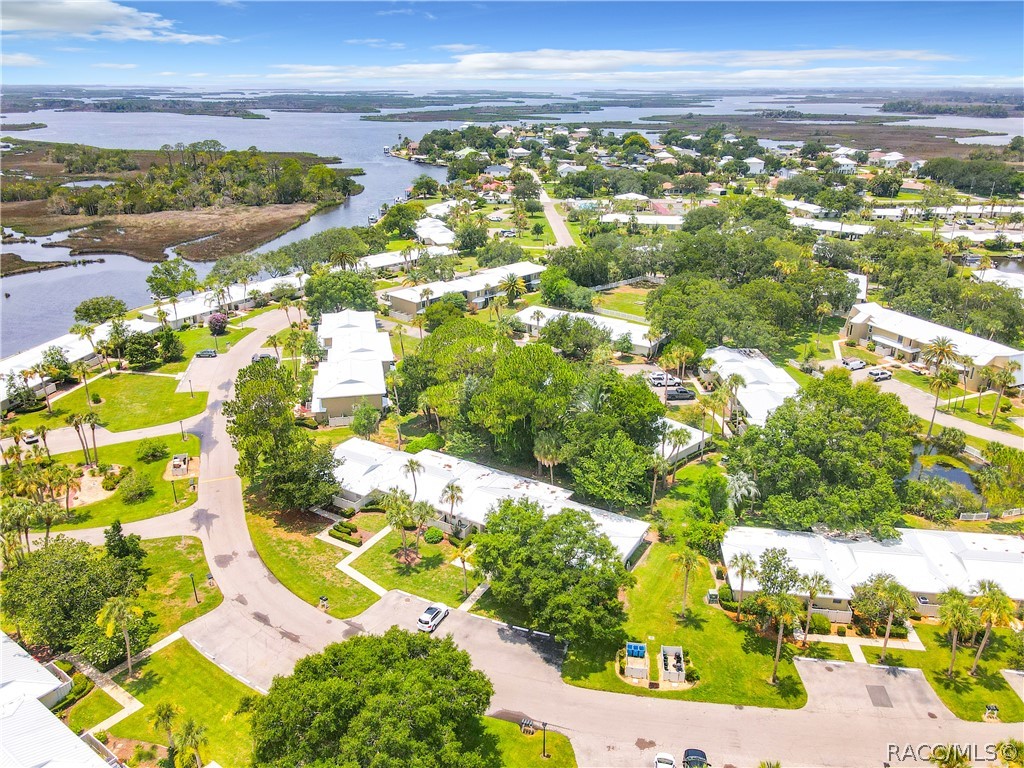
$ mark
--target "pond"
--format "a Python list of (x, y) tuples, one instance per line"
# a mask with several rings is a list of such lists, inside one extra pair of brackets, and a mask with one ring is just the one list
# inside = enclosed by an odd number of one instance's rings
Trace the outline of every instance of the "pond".
[[(915, 460), (908, 478), (920, 480), (930, 476), (939, 477), (961, 485), (976, 495), (980, 495), (980, 491), (975, 484), (969, 471), (932, 455), (922, 443), (913, 448)], [(970, 465), (965, 458), (964, 463)], [(925, 458), (922, 463), (922, 454)]]

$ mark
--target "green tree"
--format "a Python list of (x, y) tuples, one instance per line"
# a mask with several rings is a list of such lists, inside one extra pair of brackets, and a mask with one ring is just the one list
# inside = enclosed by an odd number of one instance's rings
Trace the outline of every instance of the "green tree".
[(377, 431), (381, 416), (381, 412), (364, 400), (355, 405), (353, 409), (351, 427), (352, 431), (357, 435), (361, 437), (366, 438)]
[(124, 355), (130, 365), (134, 367), (144, 368), (159, 362), (160, 354), (158, 343), (153, 335), (141, 332), (135, 332), (130, 335), (125, 343)]
[(127, 312), (127, 306), (124, 301), (108, 295), (91, 298), (79, 303), (74, 310), (74, 317), (77, 322), (98, 325), (114, 318), (122, 318)]
[(156, 728), (165, 731), (167, 736), (167, 746), (171, 747), (174, 743), (173, 727), (179, 713), (178, 709), (173, 703), (166, 701), (156, 703), (150, 716), (150, 723)]
[(1020, 364), (1012, 360), (1006, 363), (1003, 367), (996, 370), (992, 378), (992, 384), (998, 387), (997, 399), (993, 407), (992, 416), (990, 420), (990, 425), (994, 424), (996, 417), (999, 412), (1001, 401), (1006, 389), (1013, 386), (1016, 382), (1016, 378), (1014, 374), (1021, 369)]
[(681, 609), (681, 616), (685, 617), (687, 613), (687, 603), (688, 589), (691, 571), (700, 564), (699, 556), (691, 548), (685, 547), (680, 551), (669, 554), (669, 560), (678, 563), (683, 570), (684, 574), (684, 580)]
[(209, 741), (207, 726), (189, 717), (184, 720), (179, 729), (174, 735), (175, 768), (188, 768), (188, 763), (192, 760), (197, 768), (203, 768), (203, 763), (200, 752), (201, 748), (207, 745)]
[(800, 609), (799, 602), (791, 595), (787, 593), (778, 593), (767, 596), (764, 600), (764, 605), (768, 613), (774, 621), (777, 627), (777, 638), (771, 682), (774, 686), (778, 681), (778, 667), (780, 662), (785, 626), (794, 620)]
[(880, 621), (884, 616), (886, 628), (879, 664), (884, 664), (892, 625), (895, 620), (904, 621), (914, 607), (913, 595), (890, 574), (881, 573), (873, 576), (865, 582), (854, 587), (854, 595), (851, 603), (855, 611), (874, 621)]
[(991, 635), (992, 627), (1008, 627), (1013, 621), (1016, 609), (1015, 603), (995, 581), (985, 579), (979, 582), (977, 588), (978, 594), (971, 603), (979, 611), (980, 619), (984, 624), (985, 631), (970, 671), (971, 676), (976, 674), (978, 665)]
[(262, 485), (267, 499), (275, 508), (285, 510), (299, 509), (304, 510), (328, 505), (337, 492), (337, 481), (333, 473), (339, 464), (329, 444), (318, 442), (306, 433), (292, 430), (288, 441), (271, 452), (264, 460), (255, 477)]
[(128, 674), (130, 679), (133, 675), (132, 653), (129, 632), (129, 626), (133, 617), (141, 617), (143, 613), (142, 609), (129, 597), (121, 595), (116, 595), (107, 600), (98, 613), (96, 620), (97, 626), (103, 628), (107, 637), (112, 637), (115, 632), (120, 630), (125, 644), (125, 650), (127, 658)]
[(487, 228), (481, 224), (468, 222), (460, 226), (456, 231), (456, 237), (455, 246), (457, 250), (472, 254), (481, 249), (488, 243), (488, 237)]
[(800, 586), (808, 594), (806, 621), (804, 643), (805, 647), (809, 645), (809, 639), (814, 600), (818, 597), (832, 588), (832, 583), (825, 575), (819, 572), (815, 572), (801, 577), (800, 582)]
[(737, 621), (742, 621), (742, 605), (744, 598), (744, 589), (746, 579), (756, 577), (757, 573), (757, 565), (750, 553), (742, 552), (733, 555), (728, 564), (729, 569), (736, 573), (740, 580), (740, 586), (738, 600)]
[(318, 323), (322, 314), (350, 309), (360, 311), (377, 311), (378, 304), (371, 280), (362, 274), (350, 271), (313, 274), (305, 283), (306, 309), (314, 323)]
[(589, 455), (579, 458), (571, 468), (577, 491), (593, 498), (605, 501), (622, 508), (641, 506), (646, 498), (646, 471), (649, 464), (648, 453), (634, 442), (622, 431), (609, 435), (605, 435), (598, 439)]
[(411, 525), (411, 509), (413, 502), (412, 497), (405, 491), (396, 487), (392, 487), (382, 495), (380, 502), (385, 512), (385, 517), (389, 526), (400, 529), (402, 540), (402, 549), (403, 555), (408, 553), (406, 528)]
[(238, 472), (251, 480), (256, 478), (262, 462), (271, 458), (274, 453), (283, 449), (291, 442), (294, 430), (294, 418), (292, 408), (295, 396), (295, 383), (286, 369), (278, 365), (275, 360), (263, 359), (241, 368), (235, 382), (234, 398), (224, 403), (224, 412), (229, 421), (228, 433), (239, 455)]
[(291, 675), (276, 677), (267, 696), (252, 701), (253, 765), (336, 765), (367, 766), (409, 764), (425, 768), (484, 765), (483, 748), (470, 736), (479, 730), (481, 717), (488, 707), (494, 689), (484, 674), (473, 669), (470, 656), (451, 640), (392, 628), (382, 635), (357, 636), (300, 660)]
[(952, 677), (960, 637), (971, 633), (979, 624), (977, 617), (973, 611), (966, 595), (957, 588), (949, 588), (939, 595), (940, 602), (938, 615), (942, 626), (950, 636), (951, 642), (950, 664), (947, 670), (947, 676)]
[(935, 398), (933, 404), (933, 413), (929, 424), (929, 428), (925, 439), (930, 440), (932, 435), (939, 402), (941, 396), (948, 393), (956, 386), (959, 379), (958, 375), (952, 367), (944, 366), (938, 369), (937, 374), (930, 379), (928, 383), (928, 387), (930, 391), (934, 392)]

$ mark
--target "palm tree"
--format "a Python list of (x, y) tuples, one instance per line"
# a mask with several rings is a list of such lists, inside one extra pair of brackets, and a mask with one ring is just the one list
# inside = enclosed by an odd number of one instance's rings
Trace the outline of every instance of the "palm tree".
[(207, 726), (197, 723), (193, 718), (187, 718), (175, 736), (174, 743), (176, 768), (185, 768), (189, 758), (194, 758), (196, 768), (202, 768), (203, 764), (200, 754), (200, 748), (208, 743)]
[[(468, 560), (470, 556), (469, 551), (471, 543), (467, 538), (456, 538), (453, 542), (456, 553), (463, 569), (464, 581), (464, 595), (469, 596), (468, 583)], [(448, 541), (452, 541), (451, 536)]]
[(132, 656), (129, 633), (129, 626), (133, 617), (141, 617), (143, 612), (141, 608), (133, 603), (131, 597), (120, 595), (109, 598), (98, 613), (96, 621), (97, 625), (105, 628), (105, 633), (108, 638), (113, 636), (114, 632), (120, 628), (126, 647), (128, 674), (129, 679), (133, 675)]
[(659, 454), (655, 453), (651, 459), (650, 465), (653, 473), (651, 490), (650, 507), (651, 512), (653, 515), (656, 493), (659, 477), (664, 478), (671, 470), (671, 466), (667, 460)]
[(949, 337), (938, 336), (930, 342), (923, 345), (921, 351), (921, 359), (938, 372), (941, 368), (957, 361), (959, 354), (957, 346)]
[(702, 461), (706, 447), (706, 431), (705, 427), (707, 415), (714, 413), (713, 407), (713, 403), (709, 402), (707, 398), (702, 398), (697, 400), (696, 407), (701, 416), (701, 440), (699, 456), (699, 461)]
[(87, 442), (84, 437), (83, 430), (83, 423), (81, 415), (72, 413), (65, 418), (65, 422), (74, 428), (82, 447), (85, 464), (87, 465), (92, 464)]
[(29, 534), (29, 530), (36, 521), (36, 506), (31, 499), (18, 496), (6, 500), (0, 509), (2, 511), (5, 529), (17, 531), (24, 536), (26, 551), (31, 554), (31, 546)]
[(973, 607), (979, 610), (980, 620), (985, 624), (985, 631), (970, 671), (973, 677), (976, 673), (979, 662), (990, 637), (991, 631), (994, 626), (1002, 627), (1009, 626), (1013, 620), (1016, 607), (1015, 603), (997, 583), (991, 580), (981, 580), (977, 586), (978, 595), (972, 602)]
[(522, 277), (510, 272), (499, 282), (499, 288), (505, 295), (510, 306), (514, 305), (517, 300), (527, 292), (525, 282)]
[(90, 428), (92, 437), (93, 449), (93, 458), (95, 463), (99, 464), (98, 455), (98, 451), (96, 439), (96, 431), (99, 421), (95, 413), (90, 411), (82, 416), (82, 430), (84, 435), (86, 425)]
[(804, 641), (805, 648), (809, 643), (809, 639), (811, 619), (814, 600), (820, 595), (832, 589), (832, 583), (825, 575), (819, 572), (814, 572), (801, 578), (801, 585), (808, 595), (806, 622)]
[(267, 341), (272, 347), (279, 362), (281, 358), (280, 354), (279, 347), (281, 343), (281, 333), (275, 333), (268, 336)]
[(744, 597), (745, 578), (752, 578), (757, 576), (757, 563), (748, 552), (734, 554), (728, 563), (728, 567), (738, 575), (740, 579), (739, 599), (737, 605), (737, 621), (742, 620), (742, 605)]
[(728, 505), (735, 513), (744, 501), (750, 499), (750, 512), (753, 513), (753, 503), (761, 495), (753, 476), (741, 470), (732, 475), (727, 475)]
[(549, 469), (551, 482), (554, 483), (553, 474), (553, 467), (561, 462), (561, 448), (558, 435), (552, 431), (540, 431), (534, 439), (534, 456), (538, 463), (538, 469), (542, 466)]
[(47, 439), (49, 428), (44, 425), (39, 425), (35, 430), (36, 434), (40, 439), (45, 450), (48, 460), (52, 459), (48, 446)]
[[(686, 445), (690, 442), (691, 434), (687, 428), (680, 427), (667, 430), (665, 437), (672, 449), (673, 455), (681, 447)], [(674, 483), (674, 475), (679, 463), (672, 463), (671, 470), (673, 475), (672, 480)]]
[(418, 313), (412, 317), (410, 324), (417, 328), (419, 331), (419, 336), (422, 341), (424, 332), (424, 327), (426, 323), (426, 316), (422, 313)]
[(913, 610), (914, 606), (913, 597), (909, 590), (897, 581), (892, 575), (885, 574), (879, 584), (877, 595), (879, 605), (887, 615), (886, 628), (881, 654), (879, 658), (879, 663), (884, 664), (893, 621), (897, 615), (903, 615)]
[[(729, 416), (731, 421), (733, 417), (733, 412), (736, 407), (736, 398), (739, 388), (745, 386), (746, 382), (742, 375), (735, 373), (728, 376), (725, 382), (725, 387), (728, 393)], [(725, 418), (725, 413), (723, 409), (723, 423)], [(724, 436), (724, 424), (723, 426), (723, 438)]]
[(933, 746), (931, 754), (928, 759), (930, 763), (934, 764), (940, 768), (969, 768), (974, 764), (969, 755), (968, 750), (957, 744), (951, 744), (945, 745), (939, 744)]
[(445, 486), (442, 491), (439, 499), (440, 503), (449, 505), (450, 511), (450, 515), (454, 520), (454, 506), (463, 502), (463, 489), (454, 480), (450, 480)]
[(173, 725), (179, 713), (179, 711), (175, 705), (169, 702), (164, 701), (156, 704), (150, 717), (150, 722), (155, 728), (165, 730), (167, 735), (167, 742), (168, 746), (174, 745), (173, 729)]
[(1013, 386), (1016, 382), (1016, 378), (1013, 374), (1021, 369), (1020, 364), (1010, 359), (1002, 368), (996, 370), (996, 371), (991, 383), (998, 387), (997, 399), (993, 409), (992, 416), (990, 420), (990, 426), (994, 424), (1001, 402), (1002, 397), (1007, 387)]
[(979, 385), (976, 400), (976, 415), (980, 417), (981, 413), (982, 392), (991, 386), (996, 376), (997, 369), (991, 366), (986, 365), (978, 369)]
[(78, 361), (72, 364), (71, 369), (72, 373), (80, 378), (84, 386), (87, 403), (90, 410), (92, 410), (92, 403), (88, 385), (88, 380), (89, 366), (83, 361)]
[(538, 335), (542, 325), (545, 316), (544, 312), (540, 308), (536, 308), (530, 317), (537, 329)]
[(414, 546), (418, 549), (418, 543), (424, 527), (429, 521), (437, 517), (437, 513), (433, 506), (428, 502), (424, 500), (414, 502), (410, 508), (410, 518), (412, 523), (415, 527), (415, 537)]
[(774, 686), (778, 680), (777, 672), (781, 656), (783, 636), (786, 623), (792, 620), (798, 614), (800, 607), (798, 601), (790, 594), (782, 592), (766, 596), (765, 603), (768, 611), (777, 624), (777, 640), (771, 682)]
[(382, 496), (381, 505), (385, 512), (385, 518), (388, 524), (394, 528), (399, 528), (401, 532), (403, 553), (408, 550), (407, 544), (406, 527), (411, 524), (410, 515), (410, 509), (412, 505), (412, 500), (408, 493), (396, 487), (392, 487)]
[(1017, 739), (1010, 738), (996, 743), (996, 749), (997, 753), (1000, 757), (1001, 764), (1007, 768), (1024, 768), (1024, 742)]
[(939, 369), (937, 374), (929, 381), (928, 386), (929, 390), (935, 393), (935, 399), (933, 405), (933, 413), (926, 438), (926, 440), (930, 440), (933, 432), (935, 420), (937, 414), (938, 404), (941, 395), (948, 392), (958, 384), (959, 377), (955, 370), (948, 366), (944, 366)]
[(977, 626), (977, 616), (973, 611), (966, 595), (958, 589), (952, 588), (946, 590), (939, 595), (940, 603), (938, 614), (942, 626), (951, 636), (951, 654), (949, 666), (947, 670), (947, 676), (952, 677), (960, 636), (968, 634), (973, 626)]
[(295, 304), (292, 300), (286, 297), (282, 297), (279, 302), (279, 308), (285, 312), (286, 316), (286, 322), (291, 323), (289, 310)]
[(48, 413), (52, 414), (52, 409), (47, 388), (44, 380), (55, 375), (55, 370), (50, 366), (43, 363), (39, 363), (29, 369), (33, 375), (39, 378), (42, 388), (44, 400)]
[(673, 553), (669, 556), (669, 560), (680, 564), (684, 571), (684, 583), (682, 599), (682, 608), (681, 615), (685, 616), (687, 611), (687, 595), (690, 576), (692, 569), (699, 564), (699, 556), (690, 547), (684, 547), (681, 551)]
[(418, 474), (423, 471), (423, 467), (421, 463), (414, 458), (410, 458), (402, 465), (401, 470), (403, 475), (411, 477), (414, 485), (414, 491), (411, 499), (415, 500), (418, 492), (417, 479)]
[(43, 524), (45, 529), (44, 540), (44, 549), (48, 544), (50, 532), (52, 525), (70, 521), (70, 514), (57, 503), (53, 501), (46, 501), (36, 507), (36, 519)]

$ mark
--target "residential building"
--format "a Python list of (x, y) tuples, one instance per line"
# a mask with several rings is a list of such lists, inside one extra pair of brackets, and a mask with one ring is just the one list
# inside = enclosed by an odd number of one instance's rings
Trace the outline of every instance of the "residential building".
[(862, 302), (867, 300), (867, 296), (869, 281), (867, 275), (848, 272), (847, 275), (849, 281), (855, 285), (857, 289), (857, 299)]
[(451, 200), (446, 200), (426, 207), (425, 212), (427, 216), (436, 219), (444, 218), (454, 209), (462, 205), (470, 205), (469, 201)]
[(768, 416), (788, 398), (798, 393), (799, 385), (782, 369), (774, 365), (763, 353), (756, 349), (738, 349), (720, 346), (706, 351), (705, 358), (712, 361), (710, 368), (702, 374), (702, 379), (722, 385), (734, 374), (741, 376), (744, 382), (738, 389), (735, 396), (736, 408), (730, 417), (734, 422), (741, 419), (748, 424), (764, 425)]
[[(506, 472), (431, 450), (421, 451), (415, 455), (422, 468), (414, 479), (401, 469), (409, 459), (409, 454), (359, 438), (351, 438), (336, 447), (334, 454), (342, 462), (335, 472), (340, 491), (333, 501), (339, 507), (359, 509), (377, 501), (381, 495), (393, 487), (401, 489), (418, 499), (428, 501), (437, 511), (436, 525), (446, 532), (460, 537), (485, 529), (488, 512), (504, 499), (524, 499), (538, 503), (548, 516), (567, 508), (583, 510), (589, 514), (601, 532), (607, 536), (626, 562), (640, 545), (649, 527), (648, 523), (570, 501), (571, 490), (530, 478)], [(462, 492), (462, 501), (452, 505), (441, 500), (444, 489), (451, 482), (458, 484)]]
[(801, 217), (793, 217), (789, 220), (791, 225), (799, 227), (808, 228), (830, 235), (852, 239), (857, 239), (874, 231), (874, 226), (859, 224), (852, 224), (841, 221), (823, 221), (811, 218)]
[(473, 155), (480, 155), (481, 153), (477, 150), (471, 147), (465, 147), (453, 153), (457, 159), (465, 159)]
[[(71, 691), (72, 680), (52, 663), (43, 665), (5, 634), (0, 633), (0, 766), (15, 768), (104, 768), (121, 765), (111, 753), (101, 754), (74, 733), (49, 710)], [(92, 739), (98, 748), (103, 749), (102, 745)]]
[(584, 165), (568, 164), (559, 165), (556, 170), (557, 175), (563, 178), (571, 174), (583, 172), (587, 169)]
[(361, 258), (355, 268), (358, 271), (366, 271), (406, 269), (417, 264), (421, 257), (449, 256), (455, 253), (451, 248), (444, 246), (424, 246), (426, 247), (408, 249), (408, 252), (402, 251), (387, 251), (382, 253), (369, 255)]
[(742, 161), (747, 165), (749, 170), (746, 175), (751, 176), (756, 176), (764, 173), (765, 163), (762, 159), (754, 157), (748, 157)]
[(336, 427), (350, 423), (354, 407), (362, 401), (381, 410), (387, 405), (385, 377), (393, 366), (394, 358), (388, 334), (378, 330), (374, 312), (346, 310), (341, 312), (323, 314), (317, 330), (318, 341), (327, 351), (326, 358), (318, 365), (313, 381), (310, 410), (315, 420)]
[(455, 233), (442, 222), (436, 218), (426, 217), (416, 222), (414, 228), (417, 239), (426, 246), (452, 246), (455, 242)]
[[(660, 423), (666, 437), (655, 448), (658, 454), (664, 458), (670, 465), (676, 465), (687, 460), (702, 450), (710, 438), (710, 433), (699, 430), (677, 421), (662, 416)], [(681, 444), (673, 443), (666, 435), (676, 432), (688, 435), (685, 443)]]
[(468, 302), (478, 308), (486, 307), (490, 300), (502, 293), (499, 287), (500, 283), (510, 274), (521, 277), (529, 290), (535, 289), (539, 283), (540, 275), (546, 267), (528, 262), (520, 262), (513, 264), (480, 271), (473, 275), (461, 277), (448, 281), (437, 281), (420, 285), (393, 289), (384, 297), (389, 303), (393, 312), (409, 317), (421, 311), (447, 293), (461, 293)]
[(851, 175), (855, 173), (857, 168), (857, 163), (848, 157), (844, 156), (839, 156), (834, 158), (833, 165), (831, 171), (834, 173), (845, 175)]
[[(843, 537), (751, 527), (733, 527), (726, 532), (722, 545), (723, 560), (727, 563), (737, 554), (748, 554), (756, 561), (766, 549), (782, 548), (801, 575), (822, 574), (831, 582), (831, 588), (814, 600), (815, 612), (829, 615), (833, 621), (847, 621), (855, 586), (880, 573), (888, 573), (912, 593), (919, 613), (932, 616), (937, 614), (939, 593), (954, 587), (969, 595), (977, 594), (977, 583), (983, 579), (994, 580), (1016, 602), (1024, 601), (1024, 540), (1016, 536), (934, 530), (898, 529), (899, 538), (881, 542), (859, 536)], [(738, 592), (741, 578), (730, 568), (727, 576), (734, 592)], [(748, 593), (758, 589), (757, 576), (748, 576), (743, 583)], [(798, 587), (793, 593), (806, 598)]]
[(637, 355), (650, 356), (661, 340), (650, 341), (647, 336), (650, 332), (650, 326), (606, 316), (580, 312), (574, 312), (541, 306), (530, 306), (519, 311), (515, 317), (526, 325), (531, 334), (536, 335), (545, 324), (559, 317), (566, 316), (576, 319), (583, 319), (598, 327), (608, 331), (611, 335), (613, 341), (628, 335), (633, 346), (633, 353)]
[(1015, 289), (1024, 297), (1024, 273), (1018, 272), (1009, 272), (996, 269), (988, 269), (986, 270), (978, 270), (973, 273), (972, 277), (981, 282), (990, 282), (1000, 284)]
[(517, 159), (521, 159), (530, 156), (531, 151), (522, 147), (516, 147), (511, 149), (510, 149), (508, 153), (510, 158)]
[(898, 152), (893, 151), (885, 154), (879, 159), (879, 163), (882, 167), (889, 168), (895, 168), (898, 164), (906, 159), (904, 155)]
[(792, 211), (801, 213), (803, 215), (815, 218), (820, 217), (826, 211), (823, 207), (813, 203), (810, 203), (799, 200), (791, 200), (783, 198), (776, 198), (783, 206)]
[(607, 223), (628, 224), (633, 222), (641, 226), (659, 226), (674, 230), (681, 228), (683, 221), (683, 215), (665, 215), (641, 213), (636, 214), (616, 213), (610, 213), (601, 216), (600, 222)]
[[(980, 383), (980, 369), (984, 366), (1004, 368), (1010, 360), (1015, 361), (1024, 369), (1024, 352), (1002, 344), (887, 308), (873, 302), (855, 304), (851, 309), (845, 330), (847, 337), (862, 342), (873, 341), (879, 353), (901, 357), (908, 362), (920, 362), (923, 348), (937, 338), (945, 337), (951, 340), (959, 354), (966, 357), (966, 362), (953, 365), (964, 376), (969, 387), (977, 388)], [(1024, 370), (1019, 370), (1014, 374), (1016, 386), (1024, 383)]]
[(776, 175), (783, 180), (787, 180), (795, 177), (801, 175), (802, 171), (801, 169), (785, 168), (781, 168)]
[(233, 284), (225, 287), (221, 290), (207, 290), (173, 302), (165, 299), (159, 304), (139, 310), (140, 317), (146, 321), (158, 323), (162, 320), (175, 329), (187, 323), (193, 325), (203, 322), (212, 314), (243, 310), (253, 307), (255, 303), (254, 294), (272, 294), (276, 291), (297, 292), (305, 283), (307, 276), (286, 275), (252, 282), (245, 284)]

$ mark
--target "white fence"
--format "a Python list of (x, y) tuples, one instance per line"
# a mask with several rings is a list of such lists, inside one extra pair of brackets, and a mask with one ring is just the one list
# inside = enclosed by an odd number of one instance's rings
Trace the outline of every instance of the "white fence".
[(644, 282), (648, 282), (658, 284), (664, 284), (666, 278), (656, 275), (643, 275), (607, 284), (592, 287), (591, 290), (598, 292), (615, 288)]
[(964, 521), (981, 521), (989, 519), (989, 512), (981, 512), (979, 513), (961, 513), (959, 516), (959, 520)]
[(824, 609), (813, 607), (811, 613), (818, 615), (822, 615), (829, 619), (831, 623), (846, 624), (851, 623), (853, 616), (852, 610), (842, 610)]

